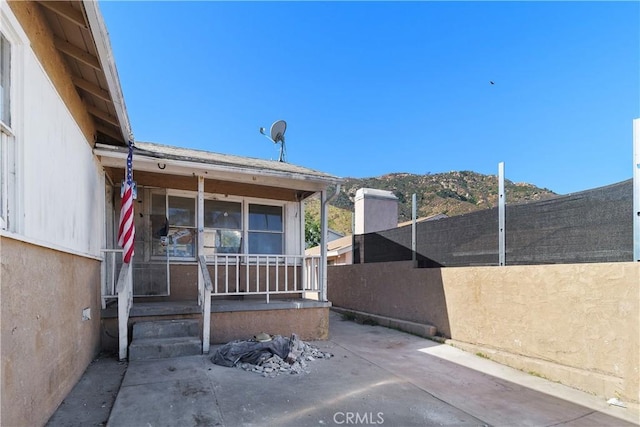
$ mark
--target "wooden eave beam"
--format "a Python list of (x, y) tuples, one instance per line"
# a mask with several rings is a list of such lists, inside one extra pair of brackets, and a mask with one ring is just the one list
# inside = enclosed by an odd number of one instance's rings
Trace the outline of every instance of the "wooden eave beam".
[(62, 52), (83, 63), (97, 70), (101, 70), (101, 66), (98, 58), (92, 55), (80, 48), (67, 42), (56, 36), (54, 36), (54, 43), (56, 48)]
[(120, 134), (115, 130), (107, 126), (105, 126), (101, 124), (96, 124), (96, 130), (119, 141), (123, 141), (123, 138), (121, 134)]
[(72, 7), (70, 3), (58, 1), (40, 1), (39, 4), (44, 7), (45, 7), (60, 16), (66, 19), (72, 23), (87, 30), (88, 26), (83, 12)]
[(101, 110), (96, 107), (88, 105), (84, 105), (89, 113), (94, 116), (119, 128), (119, 124), (116, 118), (110, 115), (106, 112)]
[(113, 103), (109, 92), (99, 87), (98, 85), (76, 76), (72, 76), (73, 83), (79, 88), (84, 90), (101, 99), (110, 103)]

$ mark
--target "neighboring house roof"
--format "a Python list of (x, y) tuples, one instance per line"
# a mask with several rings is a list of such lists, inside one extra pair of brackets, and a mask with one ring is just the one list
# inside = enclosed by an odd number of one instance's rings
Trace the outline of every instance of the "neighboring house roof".
[(98, 6), (98, 2), (94, 0), (84, 0), (82, 1), (39, 1), (40, 8), (53, 33), (54, 45), (66, 62), (67, 68), (71, 74), (74, 85), (84, 103), (88, 113), (92, 116), (96, 127), (97, 140), (110, 144), (125, 145), (130, 137), (131, 130), (113, 54), (105, 24)]
[[(437, 220), (441, 219), (448, 218), (448, 216), (444, 214), (435, 214), (430, 216), (418, 218), (416, 219), (416, 223), (418, 223), (426, 221)], [(402, 227), (407, 225), (411, 225), (413, 221), (409, 220), (398, 224), (398, 227)]]
[[(351, 251), (352, 241), (352, 235), (348, 235), (338, 239), (328, 242), (327, 247), (327, 256), (331, 257), (334, 256), (338, 256), (344, 253)], [(320, 255), (320, 245), (305, 250), (305, 255)]]
[(343, 233), (341, 233), (330, 228), (328, 228), (327, 231), (328, 235), (328, 239), (332, 241), (333, 240), (335, 240), (343, 237), (346, 235)]

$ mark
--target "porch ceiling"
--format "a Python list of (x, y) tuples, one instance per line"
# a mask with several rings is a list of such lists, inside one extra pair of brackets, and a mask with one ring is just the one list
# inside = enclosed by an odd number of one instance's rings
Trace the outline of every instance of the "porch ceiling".
[[(288, 188), (276, 187), (254, 183), (250, 184), (241, 182), (226, 181), (222, 179), (217, 179), (205, 178), (205, 183), (204, 192), (210, 193), (248, 197), (263, 198), (275, 200), (290, 201), (295, 201), (304, 200), (315, 192)], [(177, 175), (136, 170), (134, 174), (134, 179), (139, 186), (176, 189), (181, 190), (194, 191), (198, 191), (198, 181), (196, 176)], [(124, 178), (124, 168), (119, 168), (105, 167), (105, 171), (113, 183), (118, 182)]]

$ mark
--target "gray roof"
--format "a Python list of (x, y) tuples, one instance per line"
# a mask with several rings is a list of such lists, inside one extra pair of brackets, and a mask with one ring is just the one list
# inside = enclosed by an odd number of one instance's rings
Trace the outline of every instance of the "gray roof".
[(134, 153), (140, 155), (147, 155), (158, 158), (187, 161), (206, 164), (260, 171), (269, 171), (277, 173), (303, 175), (309, 178), (336, 183), (341, 182), (341, 178), (312, 169), (284, 162), (275, 161), (210, 152), (202, 150), (190, 149), (147, 142), (136, 141), (134, 144), (135, 148)]

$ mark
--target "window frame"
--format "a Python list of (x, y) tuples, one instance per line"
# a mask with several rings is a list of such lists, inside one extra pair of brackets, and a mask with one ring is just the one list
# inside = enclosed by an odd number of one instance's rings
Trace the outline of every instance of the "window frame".
[[(167, 220), (167, 230), (170, 236), (170, 230), (174, 229), (186, 229), (191, 231), (192, 240), (190, 243), (193, 255), (189, 255), (181, 256), (169, 253), (161, 254), (155, 254), (153, 246), (150, 251), (149, 258), (152, 261), (163, 261), (167, 259), (171, 261), (195, 261), (198, 254), (198, 201), (197, 192), (157, 188), (150, 190), (150, 197), (149, 212), (153, 212), (153, 195), (164, 195), (164, 213)], [(169, 212), (169, 197), (176, 197), (192, 199), (194, 208), (194, 226), (190, 226), (172, 225), (170, 221)], [(150, 224), (148, 229), (153, 233)], [(153, 245), (154, 237), (151, 240)]]
[[(11, 129), (12, 117), (12, 105), (13, 95), (12, 93), (13, 87), (12, 83), (13, 79), (12, 73), (13, 65), (12, 67), (14, 44), (9, 37), (5, 34), (4, 30), (0, 30), (0, 87), (3, 89), (0, 93), (0, 123), (2, 133)], [(6, 51), (1, 47), (6, 43), (8, 49)], [(7, 82), (7, 88), (3, 87), (2, 83)], [(6, 114), (7, 120), (4, 119)]]
[[(210, 253), (203, 243), (204, 252), (205, 256), (222, 255), (287, 255), (287, 242), (286, 238), (287, 232), (286, 202), (276, 200), (224, 195), (215, 193), (203, 193), (203, 211), (207, 200), (236, 203), (240, 204), (241, 214), (241, 226), (239, 230), (241, 235), (240, 250), (236, 252), (218, 252)], [(170, 223), (169, 212), (169, 197), (181, 197), (193, 200), (195, 208), (195, 227), (187, 226), (181, 226), (177, 227), (191, 229), (194, 236), (193, 245), (193, 256), (177, 256), (169, 254), (160, 254), (154, 253), (154, 249), (150, 247), (149, 256), (149, 261), (159, 261), (168, 259), (173, 262), (180, 261), (188, 262), (195, 261), (198, 255), (199, 238), (205, 239), (205, 233), (217, 230), (236, 230), (232, 229), (206, 227), (204, 223), (198, 225), (198, 195), (197, 191), (178, 190), (163, 188), (149, 188), (149, 201), (148, 210), (149, 214), (158, 215), (153, 213), (153, 198), (158, 195), (163, 196), (165, 201), (164, 206), (168, 229), (176, 228)], [(249, 230), (249, 211), (251, 205), (257, 205), (275, 207), (280, 208), (282, 227), (281, 231), (265, 230)], [(267, 233), (280, 235), (281, 241), (281, 252), (276, 254), (254, 254), (249, 252), (249, 240), (251, 232)], [(148, 230), (153, 235), (153, 230), (149, 221)], [(151, 240), (153, 242), (155, 238), (153, 236)]]
[(5, 123), (0, 117), (0, 231), (19, 234), (23, 230), (23, 196), (20, 190), (23, 180), (22, 175), (23, 149), (21, 138), (24, 121), (22, 113), (24, 102), (22, 98), (24, 91), (25, 69), (25, 47), (29, 47), (29, 40), (6, 2), (2, 1), (0, 5), (0, 26), (1, 32), (10, 47), (10, 60), (9, 115), (11, 123)]
[[(249, 252), (249, 248), (251, 244), (250, 239), (250, 233), (279, 234), (281, 238), (281, 250), (279, 254), (261, 253), (256, 253), (256, 255), (286, 255), (286, 232), (287, 228), (286, 219), (286, 203), (267, 199), (258, 199), (252, 198), (250, 199), (246, 199), (246, 208), (245, 212), (246, 218), (246, 254), (254, 254)], [(250, 205), (255, 205), (275, 207), (279, 207), (281, 211), (282, 231), (262, 230), (254, 230), (250, 229), (250, 223), (249, 219), (250, 213)]]
[[(213, 255), (241, 255), (245, 253), (246, 243), (247, 242), (245, 232), (246, 224), (244, 199), (241, 197), (229, 196), (206, 193), (204, 195), (204, 202), (203, 211), (207, 201), (218, 201), (223, 202), (236, 203), (240, 205), (241, 224), (239, 229), (207, 227), (206, 222), (202, 224), (203, 238), (204, 239), (204, 234), (208, 232), (225, 231), (229, 230), (234, 231), (240, 231), (240, 242), (239, 251), (234, 253), (228, 253), (213, 251), (213, 253), (208, 253), (207, 249), (216, 248), (216, 246), (210, 247), (205, 245), (206, 239), (203, 243), (203, 248), (206, 256)], [(206, 219), (206, 209), (203, 213)]]

